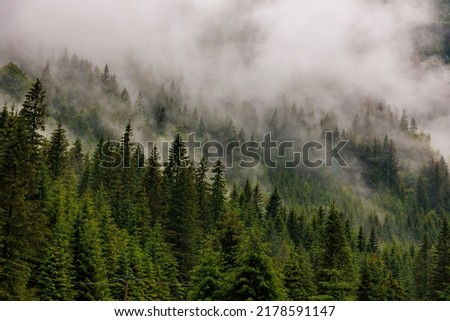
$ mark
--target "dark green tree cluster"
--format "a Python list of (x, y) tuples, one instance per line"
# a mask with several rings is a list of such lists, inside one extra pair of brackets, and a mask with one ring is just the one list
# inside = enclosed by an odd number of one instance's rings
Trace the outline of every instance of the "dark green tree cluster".
[[(313, 108), (289, 106), (284, 99), (265, 119), (274, 136), (281, 138), (288, 132), (299, 137), (319, 137), (330, 130), (336, 138), (352, 138), (346, 155), (356, 160), (360, 170), (349, 179), (326, 169), (284, 168), (263, 169), (257, 174), (237, 168), (225, 169), (228, 158), (210, 164), (203, 158), (199, 164), (191, 163), (183, 137), (186, 131), (199, 129), (202, 139), (210, 137), (224, 143), (246, 140), (244, 129), (237, 131), (232, 118), (218, 119), (183, 106), (180, 86), (176, 81), (152, 93), (139, 93), (134, 105), (127, 89), (120, 90), (116, 79), (107, 65), (101, 73), (88, 62), (66, 53), (60, 59), (58, 71), (52, 73), (49, 65), (44, 69), (43, 78), (33, 83), (24, 97), (21, 108), (5, 105), (0, 116), (0, 299), (7, 300), (381, 300), (449, 300), (450, 242), (448, 220), (450, 192), (447, 163), (428, 149), (426, 137), (418, 132), (417, 123), (404, 114), (397, 120), (388, 107), (378, 104), (369, 108), (363, 120), (357, 117), (348, 131), (338, 129), (336, 114), (330, 111), (317, 121)], [(157, 137), (173, 130), (177, 132), (170, 145), (167, 161), (162, 161), (155, 146), (147, 156), (142, 145), (135, 141), (135, 122)], [(401, 162), (410, 156), (400, 144), (387, 136), (386, 132), (402, 135), (419, 151), (418, 162), (434, 155), (422, 170), (413, 171)], [(114, 141), (98, 120), (101, 103), (111, 104), (107, 115), (120, 120), (124, 132)], [(354, 192), (352, 184), (363, 187), (366, 199)], [(71, 145), (67, 133), (84, 133)], [(251, 106), (243, 106), (242, 115), (255, 116)], [(60, 81), (79, 85), (74, 89), (58, 87)], [(0, 83), (0, 88), (13, 96), (8, 86)], [(97, 142), (94, 148), (87, 148), (94, 136)], [(14, 67), (2, 68), (14, 75)], [(382, 143), (376, 137), (385, 137)]]

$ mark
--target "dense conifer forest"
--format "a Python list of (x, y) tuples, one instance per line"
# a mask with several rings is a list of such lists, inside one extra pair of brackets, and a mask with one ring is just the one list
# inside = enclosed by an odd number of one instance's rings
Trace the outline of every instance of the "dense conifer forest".
[(281, 1), (182, 1), (135, 3), (82, 4), (45, 0), (46, 6), (31, 1), (0, 3), (0, 300), (84, 301), (119, 300), (258, 300), (262, 301), (355, 300), (450, 300), (450, 191), (448, 135), (450, 67), (450, 1), (440, 0), (402, 2), (397, 0)]
[[(360, 103), (346, 127), (335, 111), (316, 112), (309, 105), (297, 106), (285, 96), (263, 116), (256, 116), (253, 105), (230, 106), (229, 114), (217, 115), (204, 106), (190, 107), (183, 100), (183, 90), (176, 80), (145, 88), (133, 98), (107, 66), (100, 70), (87, 60), (68, 54), (67, 50), (52, 64), (42, 65), (40, 72), (26, 71), (13, 61), (0, 68), (0, 89), (6, 101), (0, 116), (0, 299), (5, 300), (444, 300), (450, 299), (450, 184), (448, 166), (444, 158), (431, 148), (429, 135), (420, 131), (420, 125), (406, 112), (399, 114), (384, 102), (368, 99)], [(349, 142), (341, 152), (350, 165), (313, 168), (302, 166), (294, 168), (258, 166), (254, 168), (225, 167), (226, 160), (190, 162), (186, 145), (187, 134), (194, 132), (202, 141), (213, 140), (221, 142), (258, 140), (267, 130), (278, 141), (288, 140), (325, 139), (326, 130)], [(158, 144), (148, 151), (134, 133), (156, 142), (168, 136), (171, 140), (167, 160), (161, 160)], [(256, 125), (237, 129), (235, 122)], [(236, 108), (242, 119), (235, 120)]]

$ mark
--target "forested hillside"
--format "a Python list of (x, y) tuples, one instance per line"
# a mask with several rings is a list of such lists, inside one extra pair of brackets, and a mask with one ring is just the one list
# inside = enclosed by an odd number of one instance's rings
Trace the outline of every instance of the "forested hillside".
[[(221, 111), (188, 99), (180, 80), (148, 81), (136, 67), (132, 92), (124, 87), (107, 65), (101, 68), (66, 51), (62, 55), (37, 68), (25, 61), (11, 61), (0, 68), (0, 98), (5, 102), (0, 119), (0, 300), (450, 300), (450, 183), (448, 166), (444, 157), (432, 149), (429, 134), (422, 132), (414, 116), (390, 107), (388, 103), (369, 97), (354, 101), (348, 114), (330, 105), (320, 109), (313, 103), (292, 101), (285, 95), (263, 112), (253, 102), (226, 103)], [(349, 140), (341, 154), (349, 166), (298, 166), (294, 168), (259, 166), (252, 168), (225, 165), (231, 161), (238, 162), (244, 158), (238, 154), (209, 163), (205, 160), (190, 162), (186, 141), (192, 131), (203, 142), (214, 140), (225, 145), (230, 142), (260, 141), (268, 131), (276, 142), (292, 141), (298, 146), (307, 141), (324, 141), (332, 131), (334, 139)], [(171, 141), (167, 159), (162, 159), (161, 141)], [(293, 155), (289, 154), (275, 157), (279, 164)], [(157, 142), (147, 151), (147, 141)], [(262, 150), (254, 152), (263, 158)]]

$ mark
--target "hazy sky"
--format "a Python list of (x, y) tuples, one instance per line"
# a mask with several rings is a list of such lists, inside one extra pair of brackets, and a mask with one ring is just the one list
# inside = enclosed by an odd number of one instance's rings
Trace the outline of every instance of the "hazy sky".
[(212, 101), (218, 102), (236, 98), (267, 102), (283, 94), (301, 100), (306, 94), (326, 106), (338, 106), (355, 95), (371, 95), (385, 101), (399, 110), (405, 108), (420, 119), (425, 129), (431, 131), (433, 143), (443, 151), (450, 152), (450, 141), (447, 136), (450, 71), (437, 58), (424, 60), (417, 56), (416, 46), (431, 45), (432, 40), (423, 30), (435, 19), (431, 1), (329, 0), (216, 0), (173, 0), (169, 1), (125, 0), (98, 0), (86, 1), (64, 0), (0, 0), (0, 59), (3, 49), (12, 45), (25, 51), (39, 47), (60, 52), (66, 46), (70, 51), (102, 65), (108, 61), (112, 70), (125, 80), (127, 61), (130, 57), (151, 68), (157, 77), (173, 76), (182, 77), (183, 83), (193, 93), (203, 89)]

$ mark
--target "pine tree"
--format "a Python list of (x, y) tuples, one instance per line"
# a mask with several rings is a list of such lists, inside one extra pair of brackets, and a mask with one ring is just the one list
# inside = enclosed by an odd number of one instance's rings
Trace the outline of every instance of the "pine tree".
[(435, 248), (433, 256), (433, 261), (431, 270), (430, 291), (430, 299), (435, 300), (449, 300), (450, 298), (450, 232), (447, 221), (444, 220)]
[(152, 215), (153, 223), (157, 220), (167, 225), (168, 197), (168, 193), (161, 170), (161, 166), (159, 162), (159, 154), (157, 148), (154, 147), (145, 167), (143, 181), (144, 191), (148, 201), (148, 206)]
[(207, 162), (203, 156), (198, 167), (195, 171), (195, 181), (198, 203), (199, 217), (201, 221), (209, 230), (212, 224), (211, 212), (209, 206), (209, 200), (210, 186), (207, 180), (207, 174), (208, 170)]
[(125, 88), (127, 87), (124, 87), (121, 93), (120, 98), (123, 103), (127, 105), (130, 105), (130, 96), (127, 89)]
[(244, 187), (240, 196), (240, 201), (239, 201), (242, 215), (243, 219), (246, 224), (247, 225), (251, 225), (250, 224), (254, 219), (252, 211), (252, 205), (253, 207), (252, 198), (252, 189), (249, 180), (247, 179), (244, 185)]
[(191, 287), (188, 296), (189, 300), (213, 301), (222, 299), (222, 289), (223, 285), (222, 283), (223, 277), (220, 253), (215, 250), (211, 239), (207, 239), (202, 249), (199, 254), (200, 258), (199, 264), (195, 266), (192, 272)]
[(284, 281), (284, 286), (286, 289), (289, 300), (298, 301), (303, 301), (308, 300), (316, 294), (316, 287), (314, 281), (314, 276), (313, 271), (306, 253), (303, 250), (299, 255), (293, 250), (290, 251), (288, 260), (283, 269)]
[(73, 242), (75, 277), (74, 281), (76, 293), (75, 299), (83, 301), (88, 300), (106, 300), (110, 299), (110, 290), (108, 286), (108, 282), (106, 268), (101, 246), (101, 238), (98, 223), (94, 215), (94, 207), (90, 195), (85, 195), (82, 200), (81, 208), (75, 220), (75, 228)]
[(412, 117), (409, 127), (409, 133), (414, 136), (417, 135), (418, 128), (416, 120), (413, 118)]
[(55, 179), (62, 175), (67, 164), (67, 157), (68, 159), (67, 151), (68, 143), (65, 136), (65, 132), (62, 126), (61, 122), (59, 122), (56, 129), (53, 132), (50, 139), (50, 146), (47, 155), (47, 163), (51, 173), (53, 179)]
[(333, 205), (327, 219), (324, 236), (324, 241), (321, 259), (321, 265), (319, 273), (319, 294), (324, 295), (339, 300), (352, 299), (354, 294), (354, 283), (355, 277), (354, 268), (351, 255), (351, 250), (345, 232), (345, 225), (342, 213), (338, 212)]
[(358, 300), (363, 301), (381, 301), (386, 299), (385, 276), (383, 271), (383, 267), (379, 259), (376, 255), (372, 255), (372, 256), (364, 258), (362, 264), (360, 280), (360, 283), (357, 290)]
[(262, 196), (259, 185), (257, 184), (256, 184), (253, 190), (252, 200), (253, 204), (253, 216), (257, 218), (261, 223), (264, 219), (263, 208), (262, 202), (263, 204)]
[(112, 299), (123, 299), (123, 287), (122, 280), (118, 280), (119, 272), (119, 261), (123, 251), (127, 251), (127, 232), (118, 228), (113, 219), (109, 202), (109, 198), (105, 190), (102, 186), (95, 194), (95, 203), (93, 204), (96, 214), (98, 224), (98, 228), (100, 236), (101, 249), (101, 253), (105, 266), (107, 279), (109, 280)]
[(8, 117), (5, 125), (1, 132), (2, 138), (0, 142), (0, 261), (0, 300), (22, 300), (31, 298), (28, 288), (28, 282), (32, 272), (32, 264), (39, 262), (41, 253), (44, 243), (44, 236), (47, 232), (47, 219), (43, 213), (41, 199), (38, 195), (41, 182), (39, 174), (40, 163), (39, 147), (31, 141), (32, 134), (29, 129), (29, 125), (23, 117), (19, 116), (13, 110)]
[(408, 127), (409, 129), (408, 122), (408, 118), (405, 110), (404, 109), (400, 120), (400, 130), (404, 132), (408, 132)]
[(225, 182), (223, 177), (225, 168), (221, 161), (218, 159), (212, 171), (214, 175), (211, 179), (212, 179), (211, 192), (211, 208), (212, 220), (211, 224), (216, 225), (220, 220), (223, 216), (224, 207), (225, 203)]
[(420, 249), (415, 258), (414, 265), (414, 270), (415, 298), (419, 300), (426, 300), (429, 294), (430, 272), (430, 249), (431, 247), (427, 235), (425, 234), (422, 240)]
[(154, 272), (154, 276), (156, 283), (156, 287), (152, 295), (157, 300), (180, 300), (183, 294), (178, 267), (178, 263), (172, 252), (170, 245), (164, 240), (161, 223), (156, 222), (150, 236), (146, 241), (145, 250), (153, 265)]
[(167, 239), (169, 243), (173, 245), (173, 252), (178, 261), (180, 271), (182, 279), (186, 281), (188, 278), (188, 271), (192, 269), (195, 263), (195, 256), (200, 231), (198, 217), (197, 198), (195, 184), (195, 174), (193, 166), (188, 161), (186, 148), (178, 133), (169, 152), (169, 161), (165, 169), (165, 176), (169, 189), (170, 197), (167, 224)]
[(271, 259), (268, 255), (267, 245), (262, 242), (261, 238), (255, 230), (251, 230), (248, 237), (244, 242), (238, 253), (237, 262), (237, 266), (230, 271), (226, 280), (228, 287), (225, 292), (227, 300), (256, 301), (264, 301), (283, 300), (287, 298), (286, 292), (282, 284), (282, 279), (280, 273), (275, 270)]
[(266, 207), (266, 216), (275, 227), (276, 227), (277, 231), (282, 231), (284, 227), (284, 220), (285, 220), (284, 216), (285, 210), (280, 197), (277, 187), (275, 187), (272, 192)]
[(362, 225), (359, 229), (358, 235), (357, 238), (357, 248), (360, 253), (365, 252), (366, 250), (366, 239), (364, 233)]
[(0, 115), (0, 131), (5, 128), (5, 126), (7, 122), (9, 115), (8, 110), (6, 102), (2, 109), (2, 111)]
[(224, 268), (225, 271), (236, 266), (237, 254), (240, 245), (242, 240), (243, 234), (243, 226), (241, 222), (236, 214), (232, 212), (226, 214), (220, 225), (219, 230), (219, 234), (218, 238), (220, 243), (223, 260)]
[(371, 231), (369, 236), (369, 240), (367, 246), (367, 251), (370, 253), (374, 253), (378, 252), (379, 248), (378, 241), (375, 232), (374, 228), (372, 226)]
[(17, 65), (11, 62), (0, 68), (0, 87), (13, 98), (17, 102), (21, 100), (25, 92), (26, 92), (29, 81), (24, 71)]
[(45, 92), (39, 79), (37, 79), (32, 86), (25, 96), (25, 100), (20, 111), (20, 115), (24, 120), (29, 130), (30, 134), (30, 141), (33, 143), (39, 143), (42, 138), (42, 136), (37, 132), (45, 130), (45, 122), (47, 114), (47, 106), (44, 100), (45, 98)]
[(57, 180), (53, 184), (49, 192), (50, 198), (46, 206), (48, 214), (54, 222), (50, 239), (44, 253), (42, 264), (40, 265), (38, 277), (39, 286), (38, 291), (41, 300), (74, 300), (75, 294), (73, 283), (74, 274), (73, 255), (71, 245), (71, 240), (73, 236), (73, 222), (78, 209), (78, 203), (76, 197), (75, 185), (74, 181), (69, 181), (68, 187), (65, 187), (68, 181)]
[(132, 237), (128, 239), (125, 250), (121, 252), (119, 263), (118, 275), (119, 274), (118, 280), (124, 283), (123, 297), (120, 299), (127, 300), (137, 301), (140, 300), (146, 300), (146, 289), (144, 281), (146, 277), (145, 256), (140, 247), (137, 237)]

